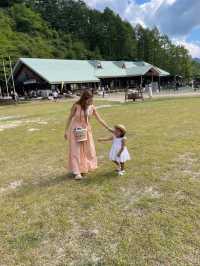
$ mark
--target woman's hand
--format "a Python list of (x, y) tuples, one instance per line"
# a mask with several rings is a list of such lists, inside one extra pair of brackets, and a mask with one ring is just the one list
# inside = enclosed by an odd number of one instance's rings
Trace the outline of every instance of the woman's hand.
[(112, 133), (114, 133), (114, 129), (110, 127), (107, 127), (107, 130)]

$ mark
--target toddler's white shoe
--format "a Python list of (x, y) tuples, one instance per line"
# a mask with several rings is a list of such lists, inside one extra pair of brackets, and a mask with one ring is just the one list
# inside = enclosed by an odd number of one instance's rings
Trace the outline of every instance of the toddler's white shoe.
[(123, 170), (121, 171), (119, 171), (118, 174), (119, 176), (123, 176), (125, 173), (125, 171)]

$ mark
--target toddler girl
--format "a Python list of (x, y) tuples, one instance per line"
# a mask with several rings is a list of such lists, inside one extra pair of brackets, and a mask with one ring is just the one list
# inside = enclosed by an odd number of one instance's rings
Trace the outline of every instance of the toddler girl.
[(117, 166), (117, 170), (119, 175), (121, 176), (125, 174), (125, 162), (129, 160), (130, 160), (130, 156), (128, 150), (126, 146), (126, 139), (125, 134), (126, 136), (126, 130), (125, 126), (121, 125), (116, 125), (114, 128), (113, 132), (113, 136), (109, 138), (102, 138), (98, 140), (101, 141), (107, 141), (112, 140), (112, 145), (109, 156), (109, 159), (114, 162)]

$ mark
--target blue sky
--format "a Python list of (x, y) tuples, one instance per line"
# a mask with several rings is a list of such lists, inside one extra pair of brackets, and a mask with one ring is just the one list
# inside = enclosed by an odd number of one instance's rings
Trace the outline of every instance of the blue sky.
[(84, 0), (91, 8), (102, 10), (107, 6), (114, 10), (117, 13), (134, 25), (140, 23), (146, 27), (150, 27), (157, 26), (162, 33), (168, 34), (174, 43), (181, 44), (188, 48), (190, 52), (193, 57), (200, 57), (200, 0)]

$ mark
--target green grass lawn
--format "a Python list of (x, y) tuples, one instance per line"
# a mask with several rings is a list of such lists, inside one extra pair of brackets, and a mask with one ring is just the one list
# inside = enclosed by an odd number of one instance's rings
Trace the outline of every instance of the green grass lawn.
[[(187, 98), (150, 101), (135, 104), (129, 103), (125, 104), (98, 102), (97, 105), (112, 104), (109, 108), (104, 107), (98, 110), (109, 124), (122, 123), (128, 127), (128, 146), (133, 160), (127, 164), (127, 175), (123, 177), (116, 176), (112, 163), (107, 160), (110, 144), (97, 143), (97, 151), (99, 159), (99, 169), (82, 182), (77, 182), (67, 176), (67, 144), (63, 138), (65, 120), (72, 102), (52, 103), (33, 103), (15, 106), (0, 107), (0, 253), (0, 266), (64, 266), (73, 265), (77, 266), (102, 265), (124, 266), (128, 265), (147, 266), (200, 265), (200, 98)], [(110, 135), (93, 120), (94, 135), (95, 139)]]

